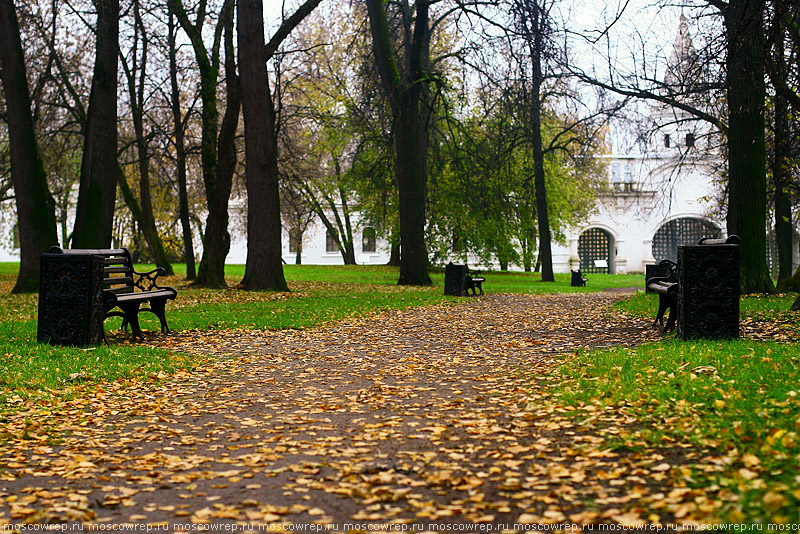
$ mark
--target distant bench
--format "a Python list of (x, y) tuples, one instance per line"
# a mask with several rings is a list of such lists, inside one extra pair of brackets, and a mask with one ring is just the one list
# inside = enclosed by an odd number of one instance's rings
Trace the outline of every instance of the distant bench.
[[(178, 291), (171, 287), (158, 287), (157, 278), (166, 274), (164, 268), (160, 267), (142, 274), (134, 270), (132, 258), (128, 249), (62, 249), (58, 247), (52, 247), (49, 252), (70, 255), (87, 255), (103, 257), (103, 288), (102, 292), (103, 308), (103, 319), (114, 316), (122, 317), (122, 330), (129, 324), (134, 338), (144, 339), (139, 323), (138, 315), (139, 311), (149, 311), (159, 319), (162, 332), (170, 332), (166, 319), (165, 312), (166, 301), (175, 299)], [(149, 303), (150, 308), (139, 308), (144, 303)], [(113, 311), (116, 307), (121, 311)]]
[(470, 271), (467, 265), (460, 265), (449, 262), (445, 268), (445, 281), (444, 294), (454, 296), (468, 296), (470, 289), (475, 296), (478, 290), (483, 295), (482, 284), (487, 280), (477, 271)]
[(472, 290), (472, 294), (476, 296), (476, 287), (482, 296), (483, 292), (482, 287), (482, 283), (486, 281), (485, 277), (481, 276), (479, 272), (474, 272), (473, 270), (473, 274), (467, 274), (465, 277), (465, 292), (469, 293), (469, 290)]

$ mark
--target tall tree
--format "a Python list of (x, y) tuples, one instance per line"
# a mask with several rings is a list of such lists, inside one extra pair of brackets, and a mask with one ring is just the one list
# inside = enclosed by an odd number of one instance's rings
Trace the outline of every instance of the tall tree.
[(107, 248), (111, 246), (118, 171), (117, 148), (117, 90), (119, 19), (119, 0), (94, 0), (97, 16), (96, 30), (95, 61), (85, 131), (85, 137), (76, 215), (71, 246), (75, 248)]
[(219, 121), (217, 88), (220, 64), (220, 51), (224, 28), (232, 27), (234, 0), (225, 0), (219, 22), (214, 30), (211, 49), (206, 48), (203, 31), (207, 16), (207, 1), (201, 1), (198, 6), (195, 22), (191, 22), (182, 0), (168, 0), (182, 28), (187, 35), (193, 48), (200, 78), (202, 135), (201, 142), (201, 154), (202, 170), (208, 209), (203, 245), (203, 253), (194, 286), (222, 288), (227, 286), (224, 276), (224, 265), (230, 246), (230, 235), (228, 229), (228, 205), (236, 159), (234, 142), (240, 104), (238, 78), (235, 71), (235, 60), (226, 48), (226, 86), (228, 94), (226, 108), (221, 127)]
[[(125, 199), (143, 234), (151, 255), (156, 265), (165, 269), (168, 275), (174, 274), (156, 225), (152, 200), (150, 178), (150, 166), (151, 160), (149, 138), (145, 131), (145, 116), (148, 54), (149, 38), (143, 19), (139, 0), (134, 0), (133, 6), (134, 24), (133, 40), (129, 59), (121, 54), (121, 60), (129, 94), (130, 104), (130, 112), (134, 129), (135, 143), (138, 154), (139, 184), (139, 201), (132, 195), (125, 195)], [(120, 180), (125, 181), (125, 175), (120, 173)], [(122, 186), (127, 189), (127, 182)]]
[(526, 46), (531, 67), (531, 77), (529, 94), (525, 98), (529, 123), (530, 144), (533, 163), (533, 177), (538, 227), (539, 257), (541, 268), (542, 281), (554, 281), (552, 254), (552, 241), (549, 218), (542, 135), (542, 95), (544, 79), (543, 64), (546, 59), (547, 36), (550, 32), (549, 6), (545, 0), (515, 0), (512, 10), (519, 34)]
[[(777, 245), (778, 259), (778, 285), (780, 289), (782, 283), (792, 277), (793, 244), (792, 203), (791, 192), (792, 188), (790, 172), (791, 148), (791, 131), (788, 99), (781, 90), (776, 90), (772, 100), (773, 115), (771, 167), (774, 192), (774, 213), (775, 219), (774, 228)], [(773, 8), (770, 29), (768, 33), (769, 52), (768, 57), (768, 68), (772, 79), (785, 81), (788, 77), (788, 68), (786, 54), (786, 23), (789, 15), (788, 6), (780, 0)]]
[(55, 211), (55, 202), (48, 188), (45, 172), (38, 151), (31, 112), (31, 104), (19, 27), (13, 0), (0, 0), (0, 69), (6, 104), (10, 146), (11, 174), (17, 207), (21, 257), (19, 274), (12, 292), (17, 293), (38, 291), (40, 255), (57, 242)]
[(242, 106), (245, 125), (246, 179), (248, 198), (248, 249), (245, 274), (241, 283), (242, 287), (252, 290), (288, 291), (282, 267), (280, 206), (278, 182), (278, 172), (276, 116), (266, 67), (266, 63), (293, 29), (319, 4), (320, 0), (308, 0), (290, 17), (284, 21), (268, 43), (264, 42), (263, 6), (261, 0), (238, 0), (239, 69), (242, 80)]
[[(399, 8), (403, 27), (396, 32), (391, 32), (385, 0), (366, 0), (377, 69), (393, 113), (393, 133), (395, 172), (399, 195), (401, 263), (398, 285), (432, 285), (428, 270), (429, 259), (425, 240), (428, 133), (428, 123), (432, 107), (427, 100), (430, 81), (430, 45), (431, 31), (429, 17), (430, 0), (416, 0), (412, 6), (405, 3)], [(401, 49), (405, 52), (399, 56), (397, 49)]]
[(179, 206), (179, 217), (181, 222), (186, 266), (186, 280), (196, 280), (196, 272), (193, 241), (189, 210), (187, 182), (187, 154), (185, 142), (186, 118), (182, 113), (177, 61), (178, 48), (177, 47), (175, 18), (172, 2), (168, 7), (168, 49), (170, 80), (170, 105), (173, 121), (173, 133), (172, 140), (175, 146), (177, 182)]
[(726, 2), (708, 0), (721, 9), (724, 19), (727, 46), (728, 150), (729, 168), (727, 230), (730, 235), (736, 234), (741, 237), (741, 284), (743, 293), (762, 293), (774, 291), (774, 287), (768, 272), (766, 257), (766, 161), (764, 108), (765, 100), (765, 56), (766, 48), (764, 32), (765, 0), (730, 0)]

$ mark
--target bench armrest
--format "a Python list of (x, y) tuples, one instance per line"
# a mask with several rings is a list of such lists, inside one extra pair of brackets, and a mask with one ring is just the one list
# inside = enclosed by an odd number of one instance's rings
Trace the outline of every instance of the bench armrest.
[(156, 269), (143, 273), (131, 269), (131, 272), (134, 277), (133, 285), (143, 291), (149, 291), (155, 289), (160, 289), (157, 283), (157, 277), (166, 275), (166, 270), (162, 267), (157, 267)]
[(652, 277), (646, 280), (646, 286), (653, 282), (678, 282), (678, 265), (674, 262), (667, 259), (659, 261), (659, 265), (666, 268), (668, 273), (666, 276), (662, 276)]

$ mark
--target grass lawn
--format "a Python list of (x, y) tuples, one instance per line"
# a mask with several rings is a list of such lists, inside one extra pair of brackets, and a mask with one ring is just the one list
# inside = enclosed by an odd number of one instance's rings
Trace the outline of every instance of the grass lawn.
[[(800, 519), (800, 352), (797, 343), (800, 320), (795, 312), (788, 311), (796, 296), (790, 295), (742, 297), (740, 325), (748, 328), (748, 338), (731, 341), (694, 340), (685, 342), (672, 338), (631, 349), (622, 348), (586, 351), (571, 356), (550, 375), (552, 400), (582, 426), (602, 433), (609, 449), (678, 459), (670, 472), (679, 485), (703, 493), (693, 505), (679, 510), (684, 517), (711, 517), (736, 522), (797, 523)], [(653, 318), (658, 296), (640, 294), (617, 304), (617, 309), (632, 315)]]
[[(305, 328), (348, 317), (372, 313), (381, 310), (420, 306), (458, 300), (443, 295), (443, 270), (431, 272), (435, 286), (424, 288), (401, 287), (396, 285), (398, 274), (397, 268), (383, 266), (284, 266), (291, 293), (248, 292), (235, 289), (215, 290), (191, 288), (185, 280), (185, 265), (176, 265), (177, 276), (165, 279), (161, 284), (175, 286), (180, 291), (177, 300), (166, 305), (170, 327), (177, 330), (245, 328), (268, 329)], [(139, 345), (123, 345), (112, 341), (110, 346), (75, 348), (43, 345), (36, 342), (38, 295), (10, 295), (19, 265), (13, 263), (0, 263), (0, 349), (5, 356), (0, 362), (0, 411), (14, 408), (26, 398), (33, 397), (44, 401), (50, 397), (74, 394), (76, 387), (104, 381), (149, 379), (192, 368), (202, 362), (184, 355)], [(488, 273), (484, 291), (534, 293), (558, 291), (588, 291), (639, 284), (641, 276), (592, 275), (587, 288), (570, 288), (568, 275), (558, 275), (555, 284), (542, 283), (537, 273)], [(226, 268), (229, 285), (234, 288), (245, 272), (242, 265), (231, 265)], [(145, 313), (140, 315), (143, 330), (159, 330), (155, 316)], [(117, 328), (122, 320), (113, 318), (104, 323), (108, 333)], [(139, 265), (138, 270), (147, 270), (153, 266)]]
[[(740, 325), (749, 332), (747, 340), (682, 342), (671, 338), (632, 349), (621, 348), (587, 351), (568, 356), (551, 370), (548, 402), (554, 403), (555, 412), (602, 436), (610, 449), (636, 454), (655, 454), (675, 462), (669, 473), (679, 486), (703, 492), (688, 509), (679, 510), (683, 517), (715, 517), (737, 522), (760, 521), (800, 521), (800, 351), (794, 339), (800, 339), (800, 320), (789, 308), (795, 295), (742, 297)], [(167, 305), (170, 325), (176, 330), (245, 328), (268, 329), (304, 328), (375, 311), (459, 301), (443, 295), (443, 270), (432, 271), (433, 288), (397, 287), (397, 269), (384, 266), (285, 266), (291, 293), (249, 292), (234, 289), (243, 274), (243, 266), (228, 266), (230, 290), (191, 289), (179, 273), (162, 284), (179, 288), (178, 300)], [(141, 345), (116, 343), (84, 349), (41, 345), (36, 342), (37, 295), (9, 295), (16, 275), (16, 264), (0, 264), (0, 348), (5, 356), (0, 363), (0, 411), (17, 410), (30, 401), (45, 404), (80, 393), (82, 389), (106, 381), (126, 382), (158, 379), (203, 364), (193, 357)], [(595, 291), (617, 287), (642, 287), (642, 275), (590, 275), (586, 288), (571, 288), (569, 274), (556, 275), (556, 283), (542, 283), (538, 274), (486, 272), (486, 293), (527, 293)], [(640, 293), (616, 305), (617, 312), (651, 318), (655, 314), (657, 296)], [(149, 314), (143, 314), (143, 329), (156, 330), (158, 321)], [(107, 331), (115, 327), (114, 320), (106, 321)]]

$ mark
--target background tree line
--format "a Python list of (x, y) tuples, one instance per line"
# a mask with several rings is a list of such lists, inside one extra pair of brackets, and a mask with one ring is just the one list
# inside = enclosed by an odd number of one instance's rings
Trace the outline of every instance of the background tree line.
[[(429, 284), (429, 262), (475, 253), (483, 259), (541, 269), (544, 281), (553, 279), (550, 243), (588, 215), (606, 179), (595, 155), (603, 151), (608, 118), (617, 116), (632, 99), (651, 99), (687, 112), (690, 120), (706, 121), (724, 141), (721, 204), (730, 232), (743, 236), (743, 290), (772, 290), (766, 266), (767, 218), (772, 213), (781, 261), (781, 283), (790, 283), (798, 140), (793, 119), (798, 111), (798, 7), (789, 1), (700, 0), (686, 4), (702, 44), (686, 79), (669, 84), (653, 75), (652, 58), (640, 57), (625, 71), (609, 52), (613, 29), (625, 13), (609, 13), (608, 23), (576, 32), (569, 22), (578, 4), (564, 0), (523, 0), (500, 3), (439, 0), (345, 2), (309, 0), (286, 13), (264, 38), (263, 3), (255, 0), (99, 0), (18, 2), (0, 0), (0, 64), (4, 93), (0, 157), (0, 193), (16, 202), (22, 257), (16, 292), (38, 289), (38, 255), (56, 242), (75, 247), (129, 246), (141, 257), (169, 269), (172, 261), (187, 261), (187, 277), (206, 287), (225, 287), (224, 262), (229, 251), (231, 198), (243, 206), (248, 252), (243, 288), (285, 290), (280, 251), (282, 223), (299, 243), (313, 213), (321, 219), (347, 263), (355, 263), (353, 213), (391, 239), (394, 260), (400, 265), (400, 284)], [(603, 51), (609, 69), (591, 71), (575, 58), (574, 47)], [(196, 235), (202, 240), (202, 258), (195, 268)], [(586, 99), (588, 86), (598, 89), (596, 98)], [(74, 227), (67, 228), (67, 213), (74, 213)]]

